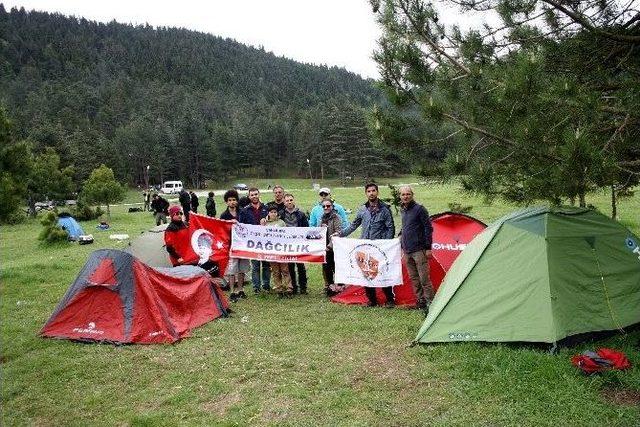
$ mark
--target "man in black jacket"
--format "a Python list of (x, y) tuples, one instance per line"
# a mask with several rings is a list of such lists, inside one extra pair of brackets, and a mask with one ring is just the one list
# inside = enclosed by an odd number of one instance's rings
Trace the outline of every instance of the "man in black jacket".
[(182, 189), (179, 194), (179, 202), (182, 208), (184, 219), (187, 223), (189, 220), (189, 213), (191, 209), (191, 197), (189, 193), (184, 189)]
[(199, 200), (196, 194), (192, 191), (190, 192), (189, 192), (191, 204), (191, 211), (195, 212), (196, 214), (199, 206)]
[(153, 211), (156, 222), (156, 226), (158, 226), (162, 223), (167, 225), (167, 219), (169, 204), (167, 200), (160, 196), (155, 192), (152, 197), (151, 210)]
[[(306, 214), (299, 210), (296, 206), (294, 196), (291, 194), (285, 194), (283, 198), (285, 208), (279, 213), (280, 217), (285, 223), (287, 227), (308, 227), (309, 223)], [(292, 282), (293, 293), (307, 294), (307, 284), (308, 282), (306, 268), (304, 263), (289, 263), (289, 271)], [(296, 267), (299, 275), (296, 278)]]
[(410, 186), (403, 186), (399, 189), (401, 204), (402, 230), (401, 235), (401, 246), (404, 253), (404, 260), (417, 298), (418, 308), (427, 310), (433, 298), (433, 290), (429, 275), (429, 261), (431, 257), (432, 227), (427, 208), (415, 202), (413, 192)]

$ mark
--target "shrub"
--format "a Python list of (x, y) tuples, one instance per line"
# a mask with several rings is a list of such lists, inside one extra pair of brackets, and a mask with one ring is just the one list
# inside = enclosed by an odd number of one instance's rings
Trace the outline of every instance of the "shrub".
[(70, 208), (70, 214), (78, 221), (86, 221), (93, 220), (98, 218), (104, 214), (104, 212), (99, 206), (93, 209), (88, 205), (82, 201), (78, 201), (78, 203)]
[(38, 239), (42, 241), (47, 244), (50, 244), (69, 241), (68, 240), (69, 235), (67, 231), (58, 226), (57, 221), (57, 216), (54, 212), (48, 211), (43, 214), (40, 222), (44, 227), (39, 236)]
[(451, 202), (453, 203), (448, 203), (449, 211), (455, 213), (466, 214), (470, 213), (473, 208), (474, 207), (470, 205), (464, 206), (462, 204), (455, 202)]

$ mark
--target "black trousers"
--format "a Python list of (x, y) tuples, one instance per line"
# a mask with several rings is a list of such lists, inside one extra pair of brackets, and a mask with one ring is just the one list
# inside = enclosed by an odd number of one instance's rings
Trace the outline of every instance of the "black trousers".
[[(308, 284), (307, 276), (306, 267), (304, 263), (289, 263), (288, 265), (294, 293), (298, 291), (298, 290), (303, 291), (307, 289), (307, 282)], [(296, 268), (298, 273), (296, 277)]]
[[(365, 287), (365, 292), (368, 299), (370, 303), (375, 304), (377, 304), (376, 292), (376, 288), (372, 287)], [(383, 287), (382, 289), (384, 293), (386, 298), (386, 302), (392, 302), (394, 301), (394, 297), (392, 289), (392, 287)]]

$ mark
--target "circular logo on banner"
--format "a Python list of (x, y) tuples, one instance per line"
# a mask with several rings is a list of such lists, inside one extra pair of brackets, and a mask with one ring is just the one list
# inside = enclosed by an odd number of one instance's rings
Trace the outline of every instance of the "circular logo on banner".
[(209, 231), (202, 229), (198, 229), (192, 234), (191, 239), (191, 246), (193, 250), (199, 257), (199, 264), (202, 264), (209, 260), (209, 259), (213, 253), (213, 249), (214, 237)]
[(355, 247), (349, 254), (350, 264), (351, 268), (357, 271), (360, 271), (364, 278), (369, 281), (373, 280), (380, 275), (383, 275), (389, 271), (389, 261), (387, 255), (375, 245), (369, 244), (362, 244)]
[(234, 232), (241, 238), (244, 239), (247, 237), (248, 233), (247, 228), (244, 226), (238, 223), (237, 222), (233, 228)]

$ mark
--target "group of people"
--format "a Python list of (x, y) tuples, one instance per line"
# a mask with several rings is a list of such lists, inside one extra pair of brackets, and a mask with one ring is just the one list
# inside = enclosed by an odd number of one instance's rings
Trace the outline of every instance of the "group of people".
[[(145, 211), (150, 210), (153, 212), (157, 227), (161, 224), (167, 224), (167, 216), (171, 217), (169, 211), (170, 204), (165, 198), (156, 193), (151, 196), (151, 201), (149, 205), (146, 202), (147, 195), (150, 193), (143, 193), (145, 200)], [(193, 191), (187, 192), (186, 190), (182, 190), (179, 194), (179, 200), (185, 220), (188, 222), (190, 212), (198, 213), (199, 201), (198, 197)], [(209, 192), (208, 195), (205, 206), (207, 216), (215, 217), (217, 213), (216, 209), (216, 205), (213, 192)]]
[[(226, 207), (219, 218), (241, 223), (277, 227), (327, 227), (326, 261), (322, 266), (325, 295), (332, 296), (335, 292), (335, 263), (332, 241), (334, 236), (346, 237), (360, 227), (362, 239), (391, 239), (397, 236), (393, 216), (389, 206), (379, 199), (378, 184), (368, 182), (365, 186), (366, 202), (358, 209), (354, 221), (350, 224), (345, 208), (333, 200), (330, 189), (325, 187), (318, 189), (319, 201), (311, 210), (309, 217), (296, 205), (295, 197), (279, 185), (273, 187), (273, 200), (266, 203), (261, 202), (260, 192), (256, 187), (249, 188), (247, 206), (241, 206), (242, 201), (237, 191), (232, 189), (225, 192), (223, 197)], [(404, 260), (417, 298), (418, 308), (427, 309), (433, 297), (433, 291), (429, 277), (429, 260), (431, 256), (432, 228), (427, 208), (415, 202), (411, 186), (401, 186), (400, 191), (402, 223), (400, 237)], [(246, 275), (251, 271), (251, 281), (254, 293), (258, 294), (273, 289), (282, 297), (307, 293), (308, 278), (305, 263), (283, 263), (231, 258), (224, 275), (230, 287), (230, 299), (234, 302), (247, 296), (243, 288)], [(166, 247), (174, 266), (183, 262), (173, 243), (187, 227), (183, 218), (188, 221), (188, 210), (197, 212), (197, 203), (195, 209), (188, 192), (185, 198), (180, 195), (180, 206), (166, 207), (171, 221), (165, 234)], [(378, 305), (375, 288), (366, 287), (366, 293), (369, 307)], [(393, 307), (395, 303), (392, 287), (387, 287), (383, 289), (387, 307)], [(212, 192), (207, 200), (207, 214), (215, 217), (215, 205)], [(154, 203), (163, 197), (154, 194), (152, 209), (157, 212)], [(164, 208), (165, 203), (157, 202), (158, 209)], [(209, 199), (213, 207), (211, 211)]]

